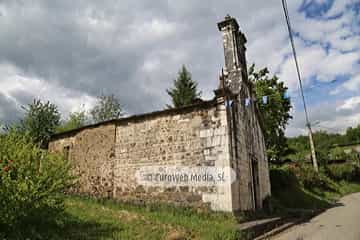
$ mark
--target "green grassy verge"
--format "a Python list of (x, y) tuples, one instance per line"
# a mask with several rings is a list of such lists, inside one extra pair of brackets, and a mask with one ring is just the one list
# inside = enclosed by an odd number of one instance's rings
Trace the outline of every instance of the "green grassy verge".
[(335, 181), (329, 178), (323, 173), (316, 174), (308, 176), (308, 173), (298, 172), (295, 170), (285, 167), (279, 168), (271, 169), (272, 197), (273, 204), (277, 210), (281, 212), (285, 209), (307, 209), (312, 210), (329, 208), (340, 198), (345, 195), (356, 192), (360, 192), (360, 182), (351, 182), (343, 180), (341, 181)]
[(338, 183), (338, 187), (337, 191), (325, 191), (319, 188), (307, 189), (301, 186), (294, 186), (293, 188), (287, 189), (284, 191), (273, 191), (273, 198), (275, 202), (276, 207), (281, 208), (287, 208), (310, 209), (321, 209), (330, 207), (340, 198), (345, 195), (356, 192), (360, 192), (360, 183), (342, 182)]
[[(59, 217), (41, 217), (42, 215), (47, 216), (46, 212), (41, 212), (28, 223), (17, 228), (9, 234), (3, 236), (0, 225), (0, 239), (29, 239), (33, 240), (40, 239), (62, 240), (71, 239), (77, 240), (84, 239), (94, 240), (119, 239), (123, 240), (150, 239), (179, 240), (183, 239), (208, 240), (227, 240), (246, 239), (245, 233), (241, 233), (237, 230), (239, 217), (237, 220), (232, 214), (197, 211), (191, 208), (177, 207), (162, 204), (141, 206), (116, 202), (112, 200), (97, 200), (90, 198), (70, 196), (65, 196), (64, 211)], [(323, 209), (331, 207), (339, 198), (347, 194), (360, 191), (360, 182), (336, 181), (328, 177), (323, 173), (315, 174), (309, 169), (287, 166), (271, 169), (272, 196), (271, 200), (275, 210), (269, 215), (295, 213), (288, 210), (299, 209)], [(241, 221), (250, 220), (254, 217), (270, 217), (266, 210), (253, 214), (241, 216)]]
[(38, 223), (34, 223), (34, 226), (22, 231), (26, 233), (20, 235), (17, 239), (23, 239), (28, 236), (32, 239), (73, 239), (78, 240), (82, 239), (91, 240), (119, 239), (123, 240), (130, 239), (156, 239), (164, 239), (168, 240), (183, 239), (226, 240), (233, 240), (242, 238), (236, 228), (237, 223), (235, 217), (229, 214), (213, 213), (197, 213), (195, 210), (187, 208), (179, 208), (163, 205), (153, 206), (139, 206), (117, 203), (109, 200), (99, 201), (87, 198), (79, 197), (66, 197), (65, 204), (65, 213), (54, 222)]

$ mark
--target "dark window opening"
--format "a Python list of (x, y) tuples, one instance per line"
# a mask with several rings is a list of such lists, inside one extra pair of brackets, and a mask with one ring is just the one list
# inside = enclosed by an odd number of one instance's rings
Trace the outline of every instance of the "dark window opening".
[(65, 159), (69, 160), (70, 150), (70, 146), (65, 146), (63, 149), (63, 154), (65, 158)]

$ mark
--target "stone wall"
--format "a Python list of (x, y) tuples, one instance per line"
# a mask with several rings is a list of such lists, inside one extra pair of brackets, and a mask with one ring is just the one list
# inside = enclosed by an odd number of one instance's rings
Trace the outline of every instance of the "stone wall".
[[(161, 165), (172, 166), (229, 166), (229, 161), (227, 149), (228, 144), (227, 125), (225, 111), (223, 104), (207, 109), (198, 109), (180, 114), (174, 114), (158, 117), (151, 117), (143, 121), (126, 122), (117, 124), (115, 153), (116, 157), (114, 172), (114, 196), (117, 198), (127, 198), (139, 200), (160, 200), (165, 201), (195, 204), (205, 202), (211, 202), (213, 209), (230, 208), (232, 206), (224, 206), (230, 204), (230, 195), (222, 190), (216, 189), (214, 193), (209, 193), (209, 189), (200, 188), (178, 187), (162, 189), (158, 188), (139, 186), (136, 184), (135, 173), (141, 166), (157, 166)], [(214, 195), (218, 198), (223, 195), (223, 202), (212, 201)]]
[(76, 187), (73, 191), (80, 194), (87, 193), (97, 196), (106, 197), (112, 195), (113, 187), (113, 170), (115, 154), (114, 143), (115, 145), (115, 124), (106, 124), (95, 127), (86, 128), (78, 132), (66, 135), (61, 138), (51, 141), (49, 147), (50, 151), (63, 153), (64, 149), (69, 148), (69, 157), (73, 166), (74, 174), (78, 177)]
[(187, 108), (183, 111), (175, 111), (164, 114), (149, 115), (143, 118), (130, 118), (79, 130), (74, 133), (63, 135), (53, 139), (48, 148), (52, 151), (60, 152), (70, 145), (70, 158), (74, 165), (76, 175), (80, 176), (78, 187), (74, 191), (78, 193), (88, 193), (94, 196), (112, 196), (118, 199), (129, 201), (176, 202), (187, 205), (196, 205), (209, 204), (213, 210), (232, 211), (231, 186), (213, 188), (197, 187), (177, 187), (169, 188), (149, 187), (138, 185), (136, 180), (135, 173), (140, 167), (147, 166), (218, 166), (222, 167), (230, 166), (229, 151), (229, 140), (225, 105), (222, 100), (218, 98), (219, 102), (192, 108)]
[(263, 200), (270, 195), (270, 186), (268, 164), (264, 139), (259, 119), (257, 116), (256, 107), (254, 104), (245, 107), (245, 98), (251, 96), (250, 92), (251, 90), (243, 87), (241, 93), (237, 96), (238, 100), (234, 102), (232, 109), (232, 120), (230, 124), (233, 129), (232, 148), (233, 148), (232, 155), (233, 169), (238, 173), (237, 180), (233, 188), (234, 209), (249, 210), (257, 208), (262, 208)]

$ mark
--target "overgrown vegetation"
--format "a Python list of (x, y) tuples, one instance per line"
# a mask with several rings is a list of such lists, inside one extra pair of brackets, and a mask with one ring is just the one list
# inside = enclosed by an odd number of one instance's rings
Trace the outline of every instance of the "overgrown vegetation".
[[(353, 149), (349, 145), (356, 143), (360, 143), (360, 125), (354, 128), (348, 128), (345, 134), (337, 134), (320, 131), (315, 132), (313, 136), (316, 147), (317, 158), (320, 166), (320, 170), (317, 174), (313, 168), (311, 162), (309, 141), (308, 136), (300, 136), (287, 139), (288, 152), (280, 156), (280, 165), (272, 166), (270, 172), (273, 200), (276, 206), (281, 209), (286, 208), (294, 208), (317, 209), (330, 207), (337, 199), (346, 194), (354, 192), (360, 192), (360, 154)], [(285, 161), (290, 163), (285, 165)]]
[[(313, 134), (316, 150), (318, 160), (321, 165), (325, 166), (329, 163), (333, 161), (341, 160), (346, 161), (360, 161), (360, 154), (356, 152), (349, 147), (344, 151), (346, 149), (346, 145), (353, 144), (360, 144), (360, 123), (357, 127), (353, 128), (348, 128), (345, 134), (339, 134), (329, 133), (325, 131), (318, 131)], [(299, 136), (292, 138), (288, 138), (287, 142), (290, 149), (291, 149), (291, 153), (283, 156), (281, 160), (290, 160), (294, 162), (301, 162), (306, 160), (309, 161), (310, 159), (310, 150), (309, 141), (307, 136)]]
[(63, 210), (63, 195), (60, 194), (72, 184), (73, 178), (70, 174), (70, 166), (67, 161), (60, 156), (50, 154), (43, 150), (32, 140), (31, 135), (20, 133), (16, 130), (12, 129), (5, 135), (0, 135), (0, 226), (3, 234), (2, 238), (15, 239), (26, 239), (21, 237), (22, 231), (26, 226), (34, 225), (33, 234), (37, 235), (36, 228), (41, 226), (42, 222), (49, 219), (55, 219)]
[(284, 208), (315, 209), (320, 209), (329, 207), (337, 201), (342, 195), (360, 191), (360, 173), (358, 165), (350, 164), (341, 164), (329, 166), (325, 168), (321, 168), (318, 174), (313, 169), (311, 165), (302, 163), (304, 164), (286, 164), (280, 167), (272, 167), (270, 173), (272, 192), (275, 208), (280, 211)]

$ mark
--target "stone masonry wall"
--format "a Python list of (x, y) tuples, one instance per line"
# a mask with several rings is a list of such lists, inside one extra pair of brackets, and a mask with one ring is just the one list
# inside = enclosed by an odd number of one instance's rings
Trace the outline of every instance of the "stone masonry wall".
[(254, 103), (248, 106), (244, 106), (245, 98), (251, 96), (249, 89), (243, 87), (238, 99), (233, 106), (232, 110), (233, 118), (232, 127), (235, 128), (234, 133), (233, 156), (233, 168), (238, 173), (237, 182), (232, 190), (235, 203), (234, 209), (249, 210), (257, 208), (262, 208), (263, 200), (270, 195), (270, 186), (268, 165), (264, 139), (262, 131), (255, 107)]
[(197, 187), (177, 187), (169, 188), (149, 187), (138, 185), (135, 176), (136, 170), (143, 166), (157, 166), (161, 165), (172, 166), (230, 166), (229, 151), (229, 140), (225, 104), (221, 102), (204, 107), (200, 107), (180, 112), (158, 115), (150, 115), (146, 118), (123, 120), (80, 130), (70, 134), (53, 139), (49, 147), (50, 151), (63, 152), (65, 147), (70, 146), (69, 156), (74, 166), (75, 174), (79, 176), (78, 187), (73, 190), (77, 193), (86, 193), (96, 196), (111, 196), (124, 201), (175, 202), (187, 205), (197, 205), (209, 204), (215, 210), (232, 211), (231, 186), (213, 188)]
[(135, 173), (141, 166), (158, 166), (162, 165), (171, 166), (229, 166), (227, 123), (225, 109), (223, 104), (207, 109), (199, 109), (181, 114), (173, 114), (165, 116), (152, 118), (145, 121), (138, 121), (117, 124), (115, 153), (116, 157), (114, 172), (114, 197), (121, 199), (176, 202), (183, 204), (198, 205), (206, 202), (210, 203), (212, 209), (225, 210), (231, 211), (231, 199), (230, 188), (220, 188), (214, 189), (187, 187), (183, 187), (161, 188), (140, 186), (136, 184)]
[(88, 128), (84, 129), (79, 132), (70, 135), (50, 142), (49, 149), (51, 151), (63, 153), (65, 147), (69, 147), (70, 150), (69, 155), (74, 171), (74, 173), (78, 178), (76, 186), (72, 191), (81, 194), (87, 193), (96, 196), (106, 197), (112, 195), (113, 185), (113, 170), (115, 153), (114, 149), (115, 137), (115, 124), (107, 124), (92, 128)]
[(230, 158), (231, 166), (236, 174), (236, 180), (232, 185), (233, 210), (251, 210), (257, 208), (262, 208), (263, 200), (270, 195), (270, 186), (268, 165), (266, 153), (265, 143), (256, 107), (254, 103), (245, 107), (245, 99), (250, 96), (250, 89), (243, 85), (241, 92), (234, 98), (228, 101), (232, 102), (231, 107), (228, 108), (228, 117), (229, 121), (228, 125), (230, 129)]

